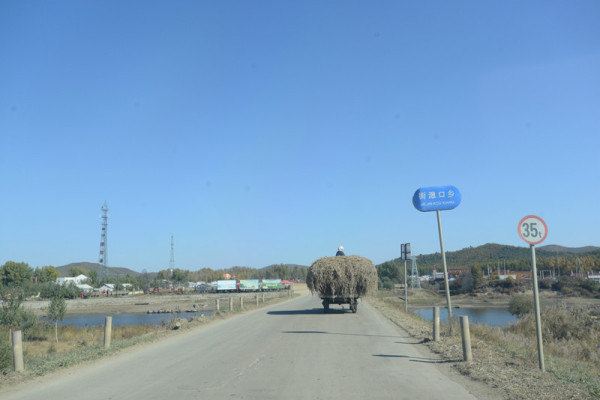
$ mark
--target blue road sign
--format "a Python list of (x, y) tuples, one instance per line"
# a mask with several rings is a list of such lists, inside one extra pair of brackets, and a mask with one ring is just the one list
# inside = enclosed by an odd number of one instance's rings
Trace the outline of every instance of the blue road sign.
[(413, 204), (416, 209), (423, 212), (442, 210), (450, 210), (455, 208), (461, 203), (461, 195), (459, 190), (454, 186), (448, 185), (450, 186), (444, 186), (424, 187), (417, 189), (413, 196)]

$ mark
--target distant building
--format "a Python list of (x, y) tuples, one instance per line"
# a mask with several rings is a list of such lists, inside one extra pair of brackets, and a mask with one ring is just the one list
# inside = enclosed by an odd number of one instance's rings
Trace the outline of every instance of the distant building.
[(115, 286), (114, 284), (106, 283), (98, 289), (101, 293), (105, 293), (107, 294), (111, 293), (115, 290)]
[(444, 280), (444, 273), (442, 272), (438, 272), (434, 269), (431, 276), (433, 281), (439, 281)]
[(87, 282), (90, 278), (85, 275), (81, 274), (75, 277), (60, 277), (56, 279), (56, 283), (60, 285), (65, 285), (71, 283), (75, 285), (81, 285)]
[(93, 287), (87, 284), (78, 284), (75, 286), (83, 292), (86, 293), (92, 292), (93, 291)]
[(591, 273), (593, 274), (588, 274), (587, 279), (592, 280), (592, 281), (600, 283), (600, 274), (595, 274)]
[(502, 275), (498, 275), (498, 280), (501, 281), (507, 280), (509, 278), (513, 279), (511, 280), (515, 280), (517, 279), (517, 275), (515, 274), (500, 274)]

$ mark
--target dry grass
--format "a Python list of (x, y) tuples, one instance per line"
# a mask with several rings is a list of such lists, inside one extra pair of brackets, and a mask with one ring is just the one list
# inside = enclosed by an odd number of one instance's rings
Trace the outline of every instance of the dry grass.
[(326, 257), (318, 259), (309, 267), (306, 280), (307, 285), (311, 292), (316, 293), (322, 296), (331, 296), (354, 297), (363, 296), (377, 288), (377, 283), (378, 279), (377, 272), (371, 261), (363, 257), (355, 256), (338, 256), (336, 257)]
[[(459, 360), (463, 357), (459, 333), (456, 324), (453, 334), (449, 333), (448, 326), (444, 325), (445, 332), (440, 342), (427, 342), (430, 349), (447, 359), (455, 361), (452, 365), (462, 373), (501, 391), (503, 399), (596, 399), (600, 397), (600, 366), (588, 356), (580, 356), (585, 353), (573, 350), (582, 344), (572, 340), (567, 343), (564, 339), (556, 340), (549, 337), (545, 346), (547, 373), (541, 373), (537, 367), (537, 356), (535, 342), (535, 335), (530, 334), (529, 327), (511, 328), (496, 328), (479, 325), (471, 325), (472, 345), (474, 362), (469, 365)], [(414, 336), (423, 339), (431, 339), (431, 323), (411, 314), (404, 313), (402, 302), (395, 297), (377, 297), (370, 300), (372, 304), (391, 320)]]
[[(558, 357), (594, 363), (600, 373), (600, 306), (584, 306), (568, 307), (563, 305), (542, 308), (542, 332), (547, 352)], [(531, 314), (527, 314), (516, 324), (506, 329), (507, 330), (533, 340), (535, 336), (535, 317)]]
[[(36, 357), (54, 353), (66, 353), (72, 351), (76, 351), (86, 346), (101, 345), (103, 342), (103, 327), (88, 327), (80, 328), (69, 326), (59, 327), (58, 332), (58, 344), (55, 340), (53, 326), (48, 326), (47, 328), (37, 329), (35, 340), (26, 340), (24, 343), (24, 357), (29, 358)], [(128, 339), (152, 333), (157, 333), (166, 329), (158, 326), (135, 325), (135, 326), (114, 327), (113, 330), (112, 340), (117, 341)]]

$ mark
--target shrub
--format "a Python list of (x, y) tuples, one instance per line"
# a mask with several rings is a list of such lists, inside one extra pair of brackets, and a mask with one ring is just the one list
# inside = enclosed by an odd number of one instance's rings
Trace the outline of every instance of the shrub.
[(30, 311), (24, 310), (22, 304), (24, 297), (23, 291), (19, 289), (9, 289), (2, 292), (2, 305), (0, 308), (0, 324), (6, 326), (11, 329), (18, 330), (22, 330), (25, 336), (34, 327), (37, 322), (37, 317)]
[(533, 308), (533, 301), (531, 297), (523, 294), (515, 295), (511, 298), (509, 305), (509, 312), (514, 315), (520, 318), (527, 314), (531, 312)]
[[(542, 321), (542, 332), (544, 341), (557, 341), (580, 340), (586, 341), (590, 340), (596, 342), (600, 337), (600, 321), (598, 318), (598, 309), (590, 306), (569, 308), (565, 306), (555, 306), (542, 309), (541, 315)], [(519, 332), (531, 337), (535, 336), (535, 316), (531, 313), (527, 314), (509, 329)]]
[(600, 284), (591, 280), (568, 276), (561, 276), (557, 281), (552, 284), (552, 289), (558, 291), (559, 291), (565, 295), (574, 296), (584, 296), (600, 298)]
[(380, 280), (380, 288), (389, 290), (393, 289), (394, 285), (393, 281), (389, 278), (386, 276)]
[(51, 301), (48, 310), (48, 316), (51, 321), (54, 322), (55, 334), (55, 339), (58, 343), (58, 322), (63, 320), (66, 312), (66, 303), (64, 298), (59, 296), (54, 296)]
[(540, 280), (538, 284), (540, 289), (552, 289), (553, 280), (549, 278), (545, 278), (541, 280)]
[(12, 369), (12, 350), (10, 344), (3, 338), (5, 337), (0, 337), (0, 372), (5, 373)]

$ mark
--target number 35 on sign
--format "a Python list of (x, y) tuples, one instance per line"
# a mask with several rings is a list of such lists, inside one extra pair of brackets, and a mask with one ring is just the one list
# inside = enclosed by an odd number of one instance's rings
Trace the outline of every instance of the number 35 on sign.
[(546, 224), (544, 220), (540, 217), (533, 215), (529, 215), (524, 217), (519, 221), (518, 228), (518, 232), (521, 239), (531, 245), (536, 245), (543, 242), (546, 238), (548, 233), (548, 229)]

